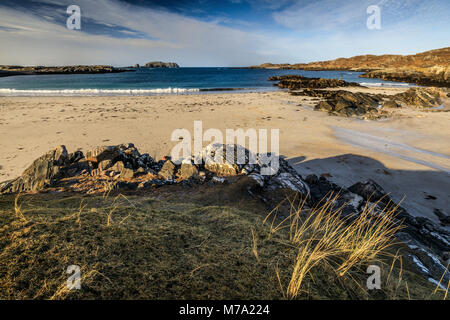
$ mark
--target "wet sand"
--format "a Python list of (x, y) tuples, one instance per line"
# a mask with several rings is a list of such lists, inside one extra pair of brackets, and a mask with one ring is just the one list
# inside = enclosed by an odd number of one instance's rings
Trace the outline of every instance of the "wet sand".
[[(381, 121), (366, 121), (331, 116), (311, 109), (315, 102), (308, 97), (292, 96), (285, 92), (272, 92), (177, 95), (134, 97), (0, 97), (0, 181), (16, 178), (36, 158), (53, 147), (64, 143), (70, 152), (79, 148), (85, 150), (95, 146), (133, 142), (143, 154), (145, 152), (156, 158), (169, 154), (176, 142), (170, 140), (173, 129), (185, 128), (193, 134), (194, 120), (203, 120), (203, 131), (212, 128), (220, 129), (225, 137), (225, 129), (265, 129), (278, 128), (280, 132), (280, 154), (288, 158), (291, 164), (303, 175), (315, 173), (347, 187), (358, 181), (371, 178), (383, 186), (398, 201), (404, 197), (404, 205), (413, 215), (424, 215), (435, 221), (434, 208), (450, 215), (450, 112), (428, 112), (406, 108), (398, 111), (394, 117)], [(352, 89), (379, 93), (392, 94), (406, 90), (399, 88), (372, 88), (368, 89)]]

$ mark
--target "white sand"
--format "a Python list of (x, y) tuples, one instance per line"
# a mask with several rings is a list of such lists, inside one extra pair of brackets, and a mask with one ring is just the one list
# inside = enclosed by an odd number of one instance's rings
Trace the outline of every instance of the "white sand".
[[(301, 174), (330, 174), (329, 179), (345, 186), (370, 177), (378, 182), (398, 200), (405, 196), (404, 205), (412, 214), (426, 216), (437, 221), (432, 209), (437, 208), (450, 215), (450, 112), (424, 112), (408, 109), (401, 110), (394, 118), (384, 121), (366, 121), (329, 116), (325, 113), (310, 110), (296, 105), (313, 106), (310, 98), (292, 96), (285, 92), (265, 93), (237, 93), (181, 95), (138, 97), (0, 97), (0, 104), (0, 181), (17, 177), (36, 158), (57, 145), (65, 144), (70, 153), (80, 147), (84, 150), (97, 145), (110, 145), (128, 142), (133, 142), (142, 153), (146, 152), (157, 158), (168, 154), (175, 143), (170, 141), (172, 130), (184, 127), (193, 133), (193, 120), (203, 120), (203, 129), (218, 128), (225, 134), (225, 129), (280, 128), (280, 154), (285, 155)], [(364, 91), (392, 94), (405, 89), (372, 88)], [(436, 200), (424, 199), (429, 194), (435, 196)]]

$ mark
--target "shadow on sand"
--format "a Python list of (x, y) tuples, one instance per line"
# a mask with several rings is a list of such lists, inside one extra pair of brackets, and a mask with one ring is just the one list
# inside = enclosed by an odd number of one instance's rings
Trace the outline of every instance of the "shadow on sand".
[(402, 205), (409, 213), (415, 216), (423, 216), (428, 218), (437, 223), (440, 223), (433, 210), (438, 209), (446, 215), (450, 215), (450, 174), (446, 172), (425, 170), (421, 171), (405, 170), (395, 170), (387, 168), (380, 162), (372, 158), (353, 154), (344, 154), (338, 156), (320, 159), (308, 160), (303, 156), (287, 159), (287, 160), (304, 178), (310, 174), (322, 175), (331, 181), (346, 188), (359, 181), (363, 181), (370, 178), (382, 186), (386, 192), (390, 193), (394, 201), (398, 202), (404, 198)]

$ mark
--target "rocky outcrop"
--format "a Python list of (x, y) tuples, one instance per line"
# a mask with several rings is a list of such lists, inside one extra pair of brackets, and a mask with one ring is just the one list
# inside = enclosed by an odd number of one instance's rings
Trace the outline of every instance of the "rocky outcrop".
[(92, 74), (115, 73), (123, 72), (132, 71), (127, 69), (121, 68), (116, 68), (111, 66), (103, 65), (81, 66), (83, 65), (75, 66), (26, 66), (28, 67), (20, 66), (8, 66), (2, 65), (0, 68), (0, 76), (25, 75), (34, 75), (57, 74)]
[(296, 95), (320, 98), (323, 99), (314, 106), (314, 110), (323, 111), (327, 112), (331, 115), (336, 115), (350, 117), (354, 116), (369, 119), (374, 119), (385, 118), (391, 114), (391, 110), (405, 106), (417, 108), (431, 108), (441, 105), (442, 99), (446, 94), (444, 90), (436, 88), (411, 88), (404, 92), (390, 96), (379, 94), (371, 94), (360, 92), (353, 92), (342, 90), (320, 90), (307, 88), (301, 91), (292, 91), (291, 94)]
[(268, 79), (270, 81), (279, 81), (276, 85), (280, 88), (292, 90), (297, 90), (307, 88), (324, 88), (341, 87), (356, 86), (360, 86), (358, 83), (335, 79), (310, 78), (299, 75), (286, 75), (282, 76), (275, 76)]
[(442, 102), (441, 97), (445, 96), (445, 92), (443, 90), (436, 88), (410, 88), (405, 92), (394, 95), (391, 99), (397, 103), (401, 103), (412, 107), (421, 108), (429, 108), (439, 106)]
[(178, 64), (173, 62), (169, 62), (153, 61), (154, 62), (149, 62), (145, 64), (145, 68), (179, 68), (179, 66)]
[(102, 192), (106, 191), (105, 186), (110, 184), (117, 188), (130, 188), (134, 189), (138, 187), (159, 186), (176, 183), (225, 183), (227, 179), (247, 176), (261, 188), (266, 190), (287, 189), (307, 195), (309, 190), (306, 184), (284, 160), (280, 159), (276, 169), (270, 169), (269, 163), (275, 155), (267, 154), (254, 154), (242, 146), (234, 145), (213, 144), (204, 148), (200, 154), (194, 155), (178, 164), (165, 157), (157, 162), (147, 154), (141, 154), (132, 143), (113, 146), (101, 146), (90, 149), (84, 155), (80, 150), (68, 155), (64, 146), (50, 152), (39, 158), (17, 179), (0, 184), (0, 193), (10, 193), (24, 191), (38, 191), (47, 188), (52, 188), (90, 193)]
[(361, 117), (365, 117), (371, 119), (376, 119), (387, 116), (387, 113), (382, 109), (380, 104), (384, 96), (364, 93), (360, 92), (353, 92), (342, 90), (324, 90), (306, 89), (300, 92), (292, 92), (293, 95), (303, 95), (313, 97), (319, 97), (323, 99), (314, 106), (314, 110), (327, 112), (331, 115), (336, 115), (350, 117), (354, 116)]
[(280, 69), (319, 70), (332, 70), (353, 71), (366, 72), (360, 77), (377, 78), (393, 81), (398, 81), (426, 85), (450, 87), (450, 47), (432, 50), (412, 55), (362, 55), (349, 58), (340, 58), (333, 60), (306, 63), (290, 64), (277, 64), (265, 63), (261, 65), (250, 67), (251, 68)]

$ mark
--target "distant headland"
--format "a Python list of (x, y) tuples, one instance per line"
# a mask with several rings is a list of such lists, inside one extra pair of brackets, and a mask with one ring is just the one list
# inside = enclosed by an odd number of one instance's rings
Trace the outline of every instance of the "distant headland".
[(67, 66), (22, 66), (0, 65), (0, 77), (10, 76), (17, 75), (35, 75), (58, 74), (94, 74), (115, 73), (132, 71), (126, 68), (118, 68), (106, 65), (89, 65)]
[(346, 58), (340, 58), (333, 60), (306, 63), (290, 64), (278, 64), (266, 63), (256, 66), (252, 66), (248, 68), (269, 69), (292, 69), (322, 71), (331, 70), (354, 71), (365, 72), (361, 77), (372, 78), (380, 78), (384, 80), (414, 83), (421, 85), (428, 85), (450, 87), (450, 47), (438, 49), (424, 52), (413, 55), (395, 55), (391, 54), (383, 55), (363, 55)]

